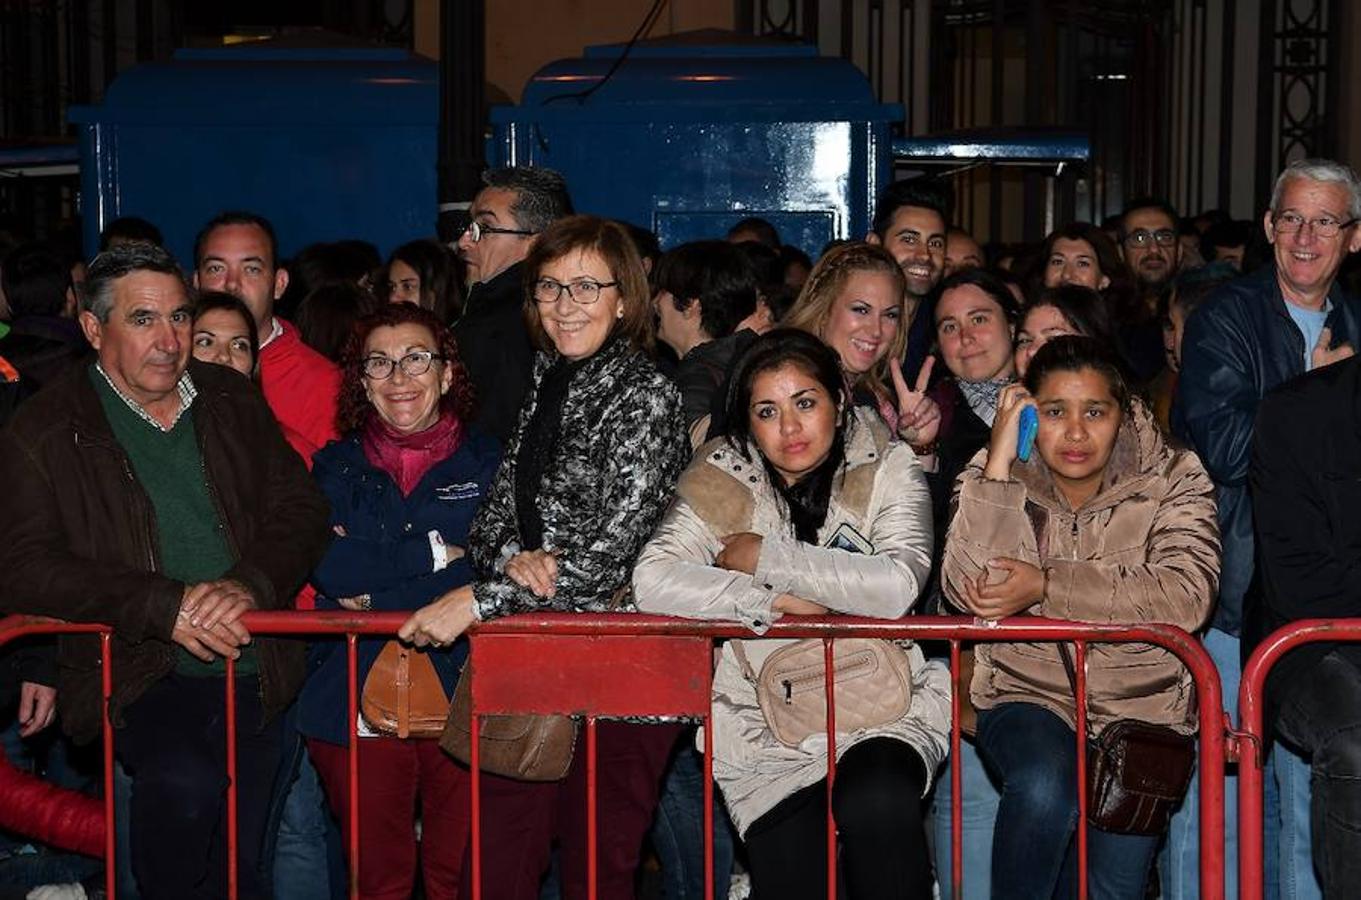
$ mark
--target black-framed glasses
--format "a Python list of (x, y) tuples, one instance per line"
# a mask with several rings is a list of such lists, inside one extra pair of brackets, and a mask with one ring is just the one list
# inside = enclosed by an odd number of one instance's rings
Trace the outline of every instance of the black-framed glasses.
[(1344, 229), (1356, 224), (1359, 220), (1355, 218), (1342, 220), (1326, 215), (1308, 219), (1295, 212), (1286, 212), (1272, 216), (1272, 231), (1277, 234), (1292, 234), (1302, 231), (1307, 225), (1317, 237), (1330, 238), (1335, 237)]
[(398, 360), (379, 354), (374, 354), (364, 358), (361, 363), (362, 375), (371, 380), (385, 380), (390, 377), (398, 365), (406, 376), (415, 378), (426, 374), (430, 369), (434, 360), (444, 360), (445, 356), (429, 351), (421, 350), (405, 354)]
[(547, 305), (557, 303), (565, 290), (571, 300), (582, 306), (590, 305), (598, 302), (602, 289), (618, 286), (618, 281), (601, 282), (590, 279), (583, 279), (567, 283), (562, 283), (550, 278), (540, 278), (534, 284), (533, 295), (536, 302)]
[(1177, 243), (1178, 237), (1176, 231), (1169, 229), (1159, 229), (1155, 231), (1151, 231), (1144, 229), (1138, 229), (1125, 236), (1124, 240), (1126, 244), (1139, 248), (1146, 248), (1155, 244), (1162, 247), (1170, 247)]
[(530, 236), (538, 233), (532, 230), (504, 228), (483, 224), (472, 220), (465, 229), (471, 242), (476, 243), (480, 242), (484, 236), (492, 234), (503, 234), (525, 236)]

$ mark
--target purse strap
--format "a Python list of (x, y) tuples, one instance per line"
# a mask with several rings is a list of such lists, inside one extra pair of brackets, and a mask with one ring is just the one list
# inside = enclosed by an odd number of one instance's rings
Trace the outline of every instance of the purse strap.
[(742, 640), (738, 639), (730, 642), (744, 677), (748, 682), (754, 685), (758, 684), (758, 678), (745, 652)]
[[(1074, 694), (1075, 706), (1077, 701), (1077, 692), (1075, 668), (1075, 664), (1066, 642), (1060, 642), (1057, 646), (1060, 657), (1071, 688)], [(1089, 720), (1088, 721), (1087, 728), (1088, 738), (1092, 737)]]

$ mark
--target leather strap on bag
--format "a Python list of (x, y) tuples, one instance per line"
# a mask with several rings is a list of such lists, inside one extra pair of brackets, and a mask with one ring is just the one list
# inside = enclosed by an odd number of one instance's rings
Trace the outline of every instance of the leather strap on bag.
[(427, 738), (440, 736), (448, 714), (450, 702), (432, 662), (426, 654), (394, 640), (386, 643), (365, 679), (360, 705), (364, 721), (377, 732), (404, 739), (410, 737)]

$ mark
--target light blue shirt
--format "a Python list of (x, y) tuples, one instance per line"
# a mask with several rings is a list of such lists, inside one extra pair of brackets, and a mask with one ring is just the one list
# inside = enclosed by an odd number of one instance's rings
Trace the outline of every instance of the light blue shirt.
[(1328, 316), (1332, 309), (1331, 299), (1325, 299), (1324, 307), (1321, 311), (1308, 310), (1286, 301), (1285, 306), (1290, 316), (1304, 337), (1304, 349), (1303, 360), (1306, 372), (1312, 369), (1312, 353), (1317, 344)]

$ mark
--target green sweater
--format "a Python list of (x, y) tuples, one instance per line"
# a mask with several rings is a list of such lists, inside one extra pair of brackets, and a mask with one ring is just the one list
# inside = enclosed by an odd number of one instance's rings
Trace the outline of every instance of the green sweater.
[[(161, 575), (189, 584), (218, 579), (228, 572), (236, 560), (226, 536), (224, 525), (208, 485), (206, 473), (193, 422), (198, 407), (192, 406), (167, 433), (141, 418), (111, 387), (104, 377), (92, 366), (89, 372), (114, 435), (126, 453), (138, 481), (150, 499), (153, 509)], [(198, 677), (225, 675), (225, 663), (220, 659), (207, 664), (177, 645), (176, 672)], [(259, 672), (253, 645), (247, 645), (237, 663), (236, 673), (243, 675)]]

